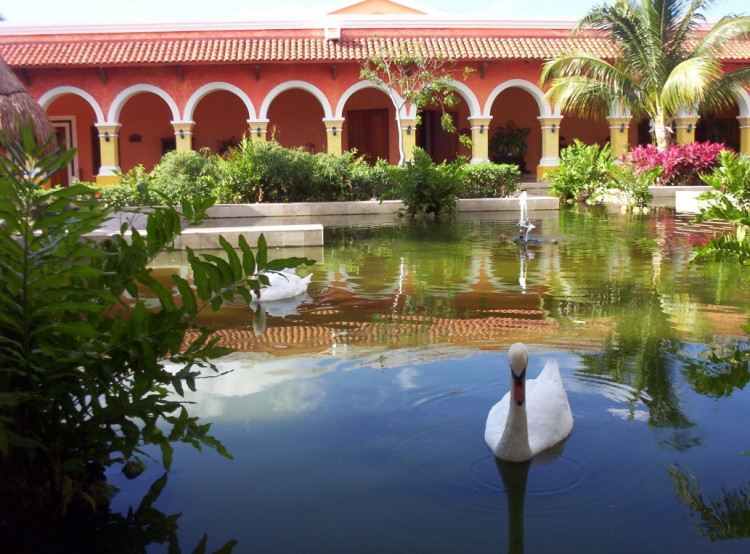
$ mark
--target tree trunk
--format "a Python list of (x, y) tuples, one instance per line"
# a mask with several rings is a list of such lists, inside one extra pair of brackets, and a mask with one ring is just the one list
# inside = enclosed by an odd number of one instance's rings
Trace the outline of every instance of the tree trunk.
[(654, 114), (653, 120), (654, 131), (657, 149), (660, 151), (666, 150), (668, 143), (666, 134), (667, 132), (665, 124), (664, 112), (659, 108), (656, 114)]

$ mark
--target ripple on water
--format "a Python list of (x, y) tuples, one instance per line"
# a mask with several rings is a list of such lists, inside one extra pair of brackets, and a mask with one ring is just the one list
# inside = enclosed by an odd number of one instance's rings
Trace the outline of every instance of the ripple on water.
[[(566, 385), (572, 385), (569, 397), (574, 410), (575, 424), (572, 436), (555, 451), (549, 451), (535, 458), (529, 468), (525, 496), (549, 498), (536, 507), (543, 512), (558, 505), (573, 502), (597, 513), (631, 495), (634, 483), (647, 481), (649, 466), (645, 461), (647, 449), (642, 448), (644, 426), (639, 422), (625, 422), (617, 417), (601, 417), (613, 404), (639, 402), (649, 397), (628, 386), (614, 382), (602, 376), (588, 376), (584, 379), (566, 379)], [(417, 412), (426, 407), (433, 413), (444, 413), (453, 419), (449, 421), (427, 418), (407, 430), (394, 447), (394, 470), (405, 489), (431, 501), (461, 509), (487, 513), (505, 512), (507, 495), (496, 460), (483, 441), (483, 417), (477, 425), (476, 409), (466, 407), (475, 405), (479, 400), (473, 393), (456, 390), (434, 395), (417, 402), (414, 407)]]
[[(496, 513), (506, 510), (505, 489), (496, 460), (483, 442), (483, 429), (478, 429), (473, 421), (436, 425), (405, 438), (395, 449), (393, 461), (400, 466), (396, 471), (405, 488), (424, 498), (460, 509), (489, 513)], [(562, 493), (578, 486), (583, 482), (585, 473), (583, 465), (575, 460), (561, 455), (553, 461), (538, 461), (531, 466), (528, 479), (527, 494), (542, 496)], [(465, 448), (460, 447), (469, 443)]]

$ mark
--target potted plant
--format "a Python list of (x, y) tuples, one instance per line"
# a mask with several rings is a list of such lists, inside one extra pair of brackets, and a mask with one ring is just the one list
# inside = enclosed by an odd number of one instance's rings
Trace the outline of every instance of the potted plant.
[(517, 126), (513, 120), (509, 120), (504, 126), (500, 126), (495, 132), (491, 138), (490, 143), (490, 152), (493, 162), (518, 165), (522, 173), (526, 173), (525, 162), (524, 157), (528, 148), (527, 139), (530, 133), (531, 129), (527, 127), (523, 128)]

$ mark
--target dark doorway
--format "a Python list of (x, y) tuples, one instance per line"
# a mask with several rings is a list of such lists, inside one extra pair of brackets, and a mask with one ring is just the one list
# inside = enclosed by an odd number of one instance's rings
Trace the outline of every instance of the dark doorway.
[[(456, 159), (458, 152), (459, 142), (457, 134), (448, 132), (443, 129), (441, 123), (442, 111), (426, 109), (421, 114), (421, 122), (417, 129), (416, 145), (422, 148), (432, 158), (435, 163), (440, 163), (444, 161), (452, 161)], [(453, 120), (454, 127), (456, 126), (458, 117), (456, 112), (450, 112), (449, 114)]]
[(350, 110), (346, 117), (348, 133), (348, 150), (356, 149), (358, 155), (364, 156), (368, 163), (373, 164), (379, 159), (389, 161), (389, 148), (388, 131), (389, 125), (387, 109), (368, 109), (364, 110)]

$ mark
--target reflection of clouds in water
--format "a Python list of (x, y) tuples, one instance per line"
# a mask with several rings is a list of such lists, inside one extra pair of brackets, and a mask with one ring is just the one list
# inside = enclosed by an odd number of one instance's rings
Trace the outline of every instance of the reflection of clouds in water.
[(403, 390), (407, 390), (417, 388), (420, 386), (414, 380), (421, 375), (421, 371), (415, 368), (407, 367), (398, 372), (397, 379), (400, 385)]
[[(225, 404), (228, 398), (249, 396), (298, 378), (313, 376), (322, 372), (319, 361), (313, 358), (273, 358), (266, 355), (259, 355), (245, 352), (232, 354), (214, 362), (220, 373), (229, 372), (220, 376), (207, 368), (202, 370), (203, 379), (197, 379), (196, 384), (197, 392), (186, 391), (185, 399), (195, 403), (190, 409), (191, 413), (198, 416), (215, 418), (225, 413)], [(292, 393), (302, 399), (311, 396)], [(308, 405), (310, 401), (305, 401), (302, 405)]]
[(633, 421), (648, 422), (649, 418), (649, 413), (644, 410), (635, 410), (623, 409), (609, 408), (608, 412), (617, 417), (626, 421)]
[(318, 408), (323, 404), (327, 394), (319, 382), (308, 380), (291, 383), (274, 391), (271, 400), (271, 404), (274, 410), (286, 412), (301, 412), (313, 410)]

